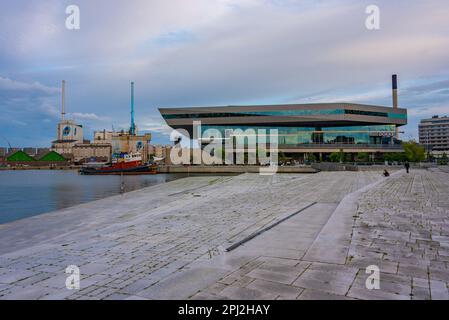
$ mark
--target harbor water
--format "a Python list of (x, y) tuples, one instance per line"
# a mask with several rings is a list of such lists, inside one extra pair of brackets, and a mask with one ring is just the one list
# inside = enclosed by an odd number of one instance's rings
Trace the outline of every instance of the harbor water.
[(0, 170), (0, 224), (40, 214), (115, 195), (121, 193), (122, 180), (124, 192), (135, 190), (185, 177), (185, 174), (168, 174), (121, 176), (88, 176), (80, 175), (74, 170)]

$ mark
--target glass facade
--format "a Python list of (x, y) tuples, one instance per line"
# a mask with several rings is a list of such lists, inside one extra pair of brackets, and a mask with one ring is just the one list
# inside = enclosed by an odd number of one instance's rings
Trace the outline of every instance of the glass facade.
[(254, 129), (257, 135), (258, 129), (265, 129), (268, 135), (270, 129), (278, 129), (279, 145), (286, 145), (291, 146), (313, 144), (324, 144), (328, 145), (335, 144), (363, 144), (378, 145), (395, 143), (394, 137), (396, 128), (395, 125), (382, 125), (360, 126), (334, 127), (318, 127), (314, 128), (306, 127), (298, 127), (244, 126), (234, 125), (236, 126), (202, 125), (201, 130), (202, 137), (205, 131), (209, 129), (215, 129), (219, 131), (224, 139), (226, 129), (230, 129), (235, 130), (240, 129), (244, 131), (248, 129)]
[[(330, 153), (339, 150), (350, 153), (354, 153), (361, 149), (365, 152), (398, 152), (402, 150), (401, 142), (397, 136), (399, 127), (407, 123), (407, 116), (406, 109), (348, 103), (325, 103), (318, 104), (255, 106), (236, 106), (160, 109), (161, 114), (171, 128), (186, 130), (190, 136), (196, 131), (195, 125), (201, 125), (201, 132), (193, 135), (194, 139), (203, 137), (202, 144), (206, 145), (212, 141), (212, 137), (226, 140), (226, 129), (233, 130), (232, 136), (236, 137), (241, 136), (246, 137), (252, 134), (256, 135), (261, 134), (269, 135), (271, 129), (277, 129), (278, 145), (285, 153)], [(255, 142), (254, 136), (249, 139), (243, 138), (244, 143)], [(266, 143), (271, 139), (267, 137), (257, 142)], [(205, 136), (205, 132), (211, 129), (218, 131), (209, 131)], [(238, 139), (236, 143), (241, 143), (242, 139)]]

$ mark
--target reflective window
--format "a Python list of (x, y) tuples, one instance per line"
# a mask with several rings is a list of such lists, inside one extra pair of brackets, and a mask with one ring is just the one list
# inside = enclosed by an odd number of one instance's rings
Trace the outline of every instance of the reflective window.
[(205, 113), (196, 113), (174, 114), (162, 115), (166, 119), (189, 118), (197, 119), (195, 118), (212, 118), (229, 117), (268, 116), (298, 116), (305, 115), (303, 116), (312, 115), (331, 115), (344, 114), (346, 110), (342, 109), (325, 109), (321, 110), (286, 110), (264, 111), (249, 111), (239, 112)]
[(278, 127), (246, 126), (235, 126), (201, 125), (202, 133), (208, 129), (216, 129), (220, 131), (224, 139), (225, 135), (225, 129), (231, 129), (233, 130), (240, 129), (244, 131), (248, 129), (254, 129), (257, 133), (259, 129), (265, 129), (268, 135), (270, 129), (278, 129), (279, 143), (281, 145), (321, 144), (388, 144), (392, 143), (396, 127), (392, 125), (354, 126), (338, 127), (312, 128), (308, 127)]

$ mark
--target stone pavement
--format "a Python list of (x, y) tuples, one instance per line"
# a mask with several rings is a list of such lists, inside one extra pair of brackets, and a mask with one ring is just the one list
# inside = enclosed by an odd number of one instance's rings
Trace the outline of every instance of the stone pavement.
[[(187, 266), (197, 263), (207, 263), (223, 259), (225, 248), (278, 219), (289, 215), (315, 201), (335, 205), (347, 194), (379, 178), (379, 173), (340, 173), (310, 175), (292, 174), (269, 176), (261, 176), (257, 174), (247, 174), (231, 177), (190, 177), (78, 206), (18, 221), (0, 226), (0, 299), (26, 298), (31, 299), (112, 299), (133, 298), (137, 295), (146, 298), (166, 298), (190, 296), (209, 282), (213, 282), (229, 268), (228, 263), (192, 270)], [(65, 268), (69, 265), (79, 266), (81, 274), (81, 290), (66, 290), (65, 285)], [(174, 290), (170, 283), (178, 283), (177, 278), (180, 271), (188, 271), (189, 282), (182, 288)], [(241, 261), (235, 261), (230, 267), (240, 266)]]
[(358, 267), (368, 264), (377, 264), (383, 271), (385, 280), (381, 281), (381, 292), (363, 290), (359, 274), (347, 295), (354, 297), (366, 299), (376, 298), (419, 299), (449, 299), (448, 289), (449, 277), (449, 175), (437, 169), (413, 171), (391, 180), (381, 188), (377, 188), (363, 195), (359, 201), (350, 249), (347, 258), (347, 266)]
[[(280, 251), (273, 250), (270, 254), (261, 254), (241, 267), (225, 275), (217, 282), (192, 297), (200, 299), (369, 299), (448, 299), (449, 267), (449, 175), (437, 169), (430, 170), (414, 170), (409, 174), (401, 172), (346, 197), (331, 215), (327, 222), (309, 246), (304, 242), (296, 244), (292, 235), (286, 234), (288, 225), (276, 227), (246, 246), (245, 251), (249, 252), (275, 240), (280, 241), (277, 247)], [(316, 218), (323, 209), (310, 208), (310, 212), (291, 219), (288, 223), (295, 230), (303, 231), (301, 227), (308, 229), (313, 238), (314, 229), (308, 227), (309, 219)], [(374, 264), (380, 268), (380, 290), (367, 290), (365, 283), (367, 278), (366, 267)], [(283, 251), (287, 246), (292, 250), (288, 256)]]
[[(437, 171), (413, 171), (409, 176), (402, 172), (385, 179), (377, 172), (323, 172), (311, 175), (289, 174), (270, 176), (248, 174), (232, 177), (191, 177), (0, 226), (0, 299), (283, 299), (299, 299), (444, 298), (447, 294), (448, 174)], [(369, 264), (378, 264), (381, 270), (381, 290), (369, 291), (364, 287), (365, 268)], [(81, 290), (65, 289), (65, 268), (69, 265), (78, 265), (81, 273)], [(225, 248), (307, 206), (309, 207), (230, 252), (225, 252)], [(417, 269), (429, 271), (427, 278), (424, 273), (414, 274)]]

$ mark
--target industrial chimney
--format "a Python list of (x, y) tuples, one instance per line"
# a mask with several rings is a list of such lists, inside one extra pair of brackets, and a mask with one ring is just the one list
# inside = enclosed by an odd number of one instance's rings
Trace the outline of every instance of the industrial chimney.
[[(398, 75), (394, 74), (392, 76), (392, 88), (393, 106), (393, 110), (396, 111), (397, 111), (398, 107), (398, 102), (397, 83), (397, 76)], [(396, 125), (395, 132), (395, 138), (398, 139), (399, 139), (399, 131), (397, 126)]]
[(397, 85), (397, 75), (395, 74), (393, 75), (392, 76), (392, 89), (393, 105), (393, 109), (396, 110), (397, 110), (398, 106), (398, 102)]
[(65, 80), (62, 80), (62, 93), (61, 91), (62, 97), (62, 103), (61, 107), (62, 107), (61, 115), (61, 119), (62, 121), (64, 120), (65, 112)]

